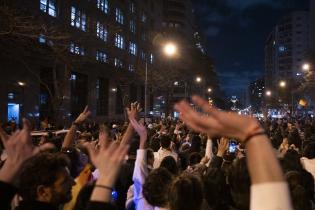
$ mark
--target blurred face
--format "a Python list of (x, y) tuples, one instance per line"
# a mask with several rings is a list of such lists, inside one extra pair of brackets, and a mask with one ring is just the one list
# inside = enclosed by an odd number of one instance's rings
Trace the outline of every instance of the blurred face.
[(63, 204), (69, 202), (72, 198), (72, 191), (71, 193), (72, 187), (75, 183), (73, 179), (70, 175), (69, 169), (67, 168), (62, 168), (59, 173), (57, 177), (57, 179), (51, 188), (51, 196), (50, 203), (54, 204), (56, 206), (60, 206), (58, 205)]

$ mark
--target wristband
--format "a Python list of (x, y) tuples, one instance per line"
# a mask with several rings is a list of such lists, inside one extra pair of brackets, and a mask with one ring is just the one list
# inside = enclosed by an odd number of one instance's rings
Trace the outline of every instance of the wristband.
[(112, 191), (113, 191), (113, 188), (110, 187), (105, 185), (95, 185), (95, 187), (97, 187), (105, 189)]
[(254, 133), (247, 136), (248, 137), (244, 139), (246, 140), (243, 141), (244, 146), (245, 145), (254, 137), (262, 135), (267, 135), (265, 131), (261, 131), (261, 132)]

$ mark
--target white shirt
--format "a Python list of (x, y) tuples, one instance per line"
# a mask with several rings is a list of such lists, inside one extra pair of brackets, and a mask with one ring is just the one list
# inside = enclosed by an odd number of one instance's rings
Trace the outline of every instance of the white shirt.
[(286, 182), (271, 182), (269, 183), (263, 183), (259, 184), (251, 185), (250, 208), (250, 210), (293, 210), (291, 203), (288, 186)]
[(137, 151), (137, 155), (135, 165), (133, 176), (134, 185), (133, 186), (133, 200), (135, 204), (136, 208), (136, 210), (166, 210), (168, 209), (157, 207), (155, 207), (149, 204), (144, 197), (142, 193), (142, 187), (148, 174), (146, 159), (146, 155), (147, 151), (142, 149), (138, 149)]

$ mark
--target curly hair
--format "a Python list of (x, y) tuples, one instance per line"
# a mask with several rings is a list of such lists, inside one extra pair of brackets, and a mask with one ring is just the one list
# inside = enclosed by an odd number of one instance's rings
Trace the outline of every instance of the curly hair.
[(53, 185), (56, 180), (61, 168), (70, 166), (70, 163), (68, 159), (65, 155), (58, 153), (41, 153), (26, 161), (22, 166), (19, 176), (18, 183), (19, 193), (23, 199), (23, 200), (28, 201), (36, 200), (37, 196), (37, 189), (39, 185), (49, 186)]

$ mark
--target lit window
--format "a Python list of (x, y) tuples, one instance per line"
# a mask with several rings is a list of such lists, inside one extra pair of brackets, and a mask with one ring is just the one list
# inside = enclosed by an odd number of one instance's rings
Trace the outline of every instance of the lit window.
[(132, 2), (130, 4), (130, 13), (135, 13), (135, 8), (136, 10), (135, 5), (135, 4), (136, 3)]
[(85, 51), (83, 47), (75, 43), (71, 42), (70, 45), (70, 52), (77, 55), (81, 55), (83, 56), (85, 55)]
[(144, 41), (146, 41), (146, 33), (144, 31), (141, 35), (141, 39)]
[(14, 99), (15, 98), (15, 94), (11, 92), (9, 93), (8, 94), (8, 99)]
[(119, 24), (124, 24), (124, 18), (122, 10), (121, 10), (117, 8), (116, 9), (116, 13), (115, 11), (116, 18), (116, 22), (121, 23)]
[(71, 9), (71, 26), (75, 27), (82, 30), (82, 31), (86, 31), (86, 23), (87, 17), (86, 19), (86, 14), (72, 6)]
[(108, 0), (97, 0), (97, 8), (101, 10), (102, 11), (107, 14), (109, 11), (109, 5)]
[(77, 77), (75, 74), (71, 74), (70, 79), (70, 80), (74, 81), (78, 78)]
[(47, 94), (40, 94), (40, 104), (47, 104), (48, 98)]
[(106, 27), (102, 24), (99, 22), (97, 22), (97, 30), (96, 28), (97, 37), (98, 37), (104, 41), (107, 41), (108, 32)]
[(146, 60), (146, 53), (143, 51), (142, 50), (140, 56), (142, 60)]
[(45, 35), (41, 34), (40, 34), (38, 39), (39, 43), (44, 44), (46, 43), (46, 39)]
[(123, 68), (123, 64), (121, 60), (117, 58), (116, 59), (115, 57), (114, 62), (115, 67), (119, 68)]
[(96, 60), (102, 62), (102, 63), (106, 63), (107, 61), (107, 54), (106, 53), (101, 51), (97, 51), (96, 54)]
[(116, 34), (115, 39), (115, 46), (121, 49), (124, 49), (124, 39), (120, 34)]
[(150, 63), (152, 64), (154, 60), (154, 57), (152, 53), (150, 55)]
[(41, 11), (46, 13), (50, 15), (51, 16), (55, 17), (57, 16), (56, 9), (56, 1), (54, 0), (40, 0), (40, 9)]
[(279, 49), (280, 52), (285, 52), (286, 50), (287, 49), (283, 46), (280, 46)]
[(137, 53), (137, 48), (135, 43), (131, 42), (130, 42), (129, 46), (129, 50), (132, 55), (136, 55)]
[(130, 20), (130, 30), (132, 33), (136, 33), (136, 24), (134, 20)]
[(143, 12), (141, 16), (141, 20), (144, 24), (146, 22), (147, 18), (145, 13)]
[(132, 72), (135, 71), (135, 66), (133, 64), (129, 64), (128, 69), (128, 70)]

